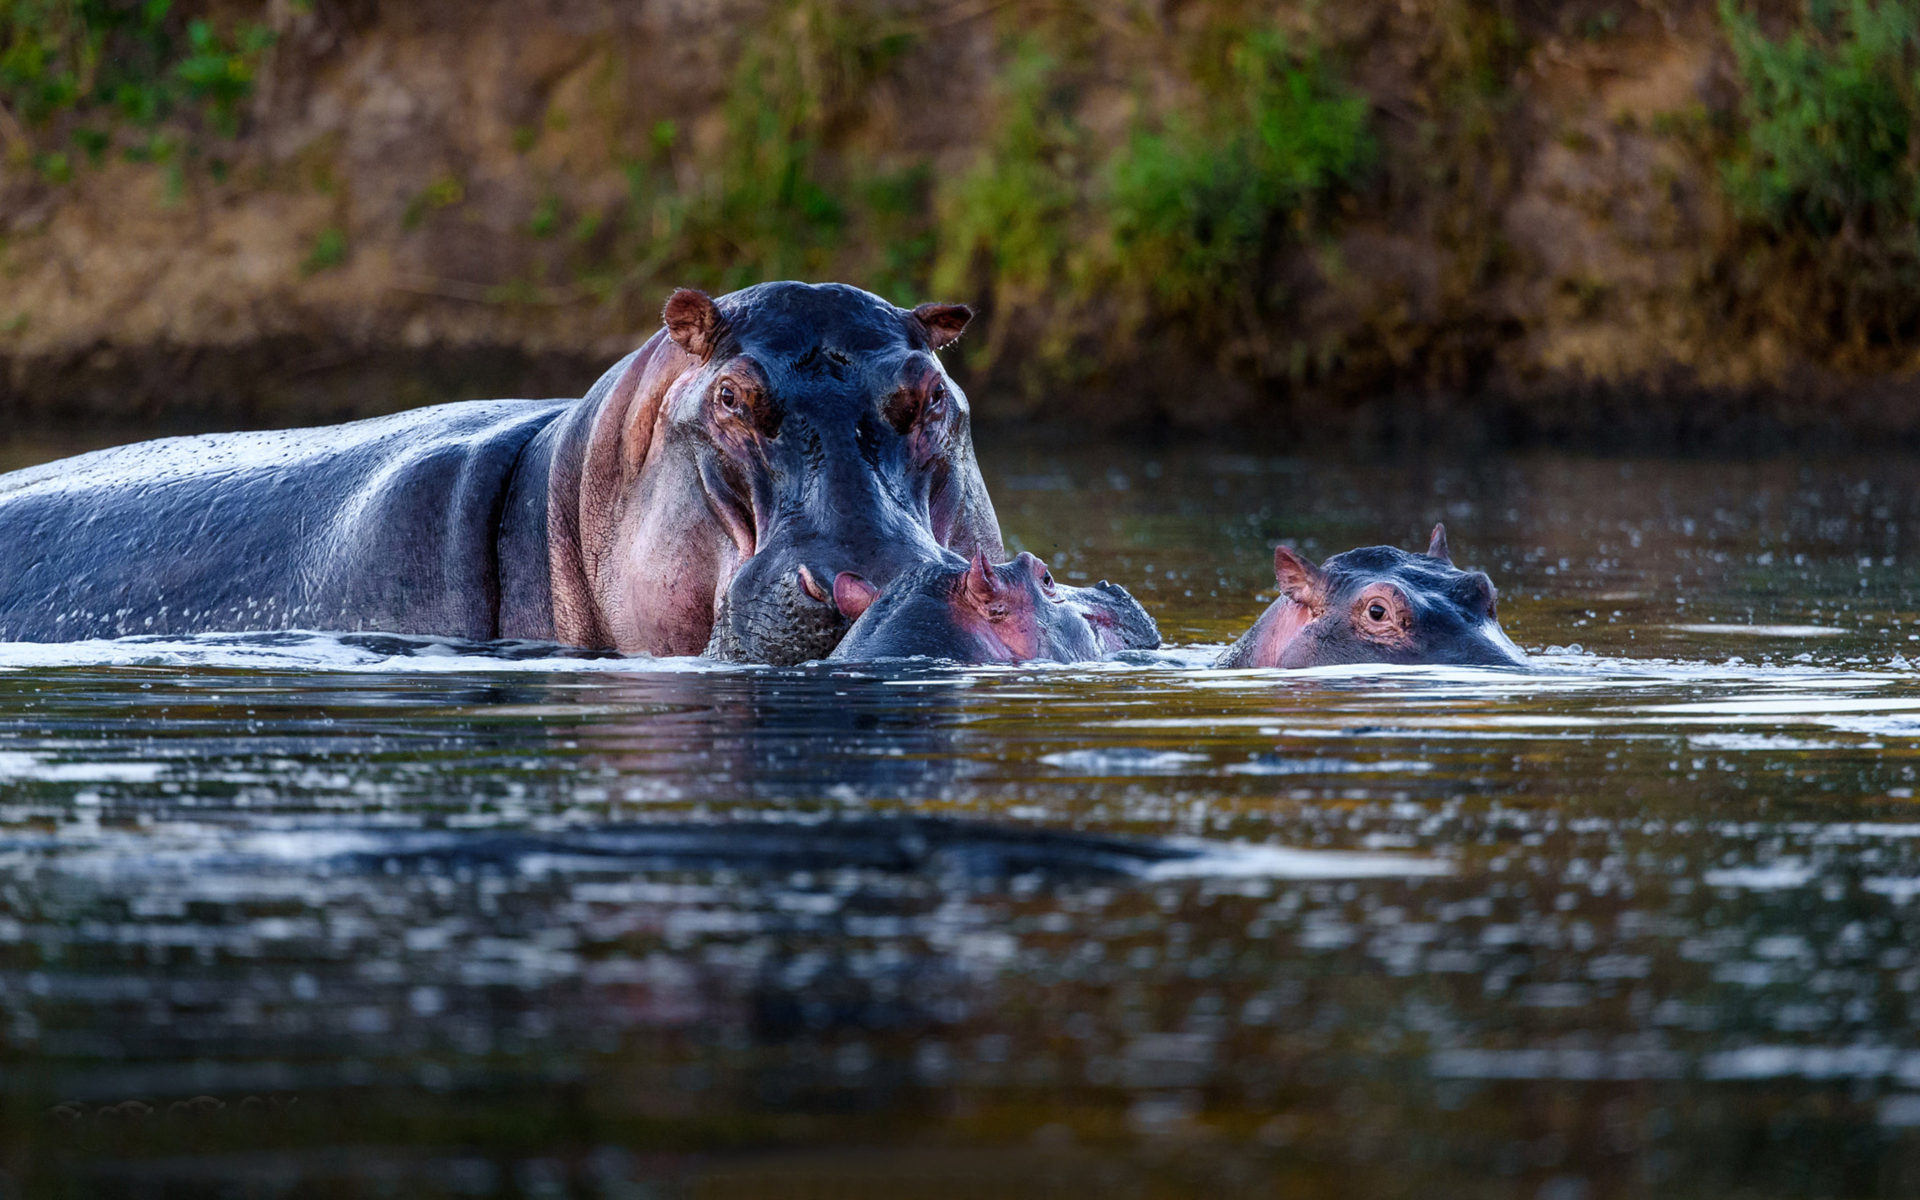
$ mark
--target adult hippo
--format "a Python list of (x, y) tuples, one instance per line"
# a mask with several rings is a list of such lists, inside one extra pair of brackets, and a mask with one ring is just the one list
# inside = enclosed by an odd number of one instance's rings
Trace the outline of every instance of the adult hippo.
[(323, 429), (174, 438), (111, 449), (0, 476), (0, 639), (44, 641), (134, 635), (298, 628), (539, 639), (646, 654), (697, 654), (781, 664), (825, 656), (852, 622), (833, 596), (884, 584), (912, 564), (1002, 549), (995, 516), (974, 459), (967, 401), (935, 356), (958, 337), (972, 314), (962, 305), (925, 304), (909, 312), (855, 287), (769, 282), (718, 298), (682, 289), (666, 303), (663, 329), (608, 371), (581, 401), (484, 401), (450, 404)]
[(1283, 544), (1275, 550), (1275, 575), (1282, 593), (1214, 665), (1222, 667), (1300, 667), (1362, 663), (1518, 666), (1527, 660), (1497, 623), (1497, 592), (1486, 573), (1456, 569), (1452, 562), (1443, 525), (1435, 525), (1425, 554), (1410, 553), (1391, 546), (1364, 547), (1335, 555), (1318, 566)]
[(977, 552), (969, 563), (924, 563), (903, 573), (875, 597), (857, 597), (851, 606), (863, 611), (831, 657), (838, 661), (863, 661), (884, 658), (929, 657), (968, 663), (1089, 662), (1124, 649), (1158, 649), (1161, 639), (1155, 622), (1125, 589), (1104, 580), (1089, 589), (1058, 584), (1044, 562), (1027, 552), (997, 567)]

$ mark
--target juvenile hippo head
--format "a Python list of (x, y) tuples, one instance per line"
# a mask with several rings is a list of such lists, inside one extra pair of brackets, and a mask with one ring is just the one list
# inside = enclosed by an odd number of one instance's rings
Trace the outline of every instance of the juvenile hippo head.
[(1002, 554), (996, 518), (974, 460), (967, 400), (935, 356), (958, 337), (972, 315), (964, 306), (929, 304), (907, 311), (860, 289), (838, 284), (768, 283), (716, 298), (688, 288), (675, 293), (664, 308), (664, 331), (614, 371), (587, 442), (579, 513), (552, 520), (561, 547), (578, 546), (584, 595), (568, 598), (556, 587), (556, 623), (564, 640), (654, 654), (708, 653), (727, 660), (787, 664), (822, 657), (836, 645), (867, 597), (911, 566), (974, 553)]
[(905, 572), (869, 603), (831, 657), (843, 661), (922, 656), (971, 663), (1065, 662), (1090, 661), (1120, 649), (1157, 647), (1160, 639), (1154, 622), (1124, 589), (1103, 581), (1094, 588), (1073, 588), (1058, 584), (1041, 560), (1024, 552), (1010, 562), (994, 567), (979, 553), (968, 563), (925, 564)]
[(1441, 664), (1508, 666), (1524, 664), (1526, 658), (1497, 624), (1495, 587), (1485, 573), (1457, 569), (1451, 561), (1443, 525), (1435, 525), (1427, 552), (1418, 555), (1387, 546), (1364, 547), (1335, 555), (1319, 566), (1285, 546), (1275, 549), (1275, 575), (1282, 594), (1218, 661), (1217, 666), (1295, 668), (1348, 663)]

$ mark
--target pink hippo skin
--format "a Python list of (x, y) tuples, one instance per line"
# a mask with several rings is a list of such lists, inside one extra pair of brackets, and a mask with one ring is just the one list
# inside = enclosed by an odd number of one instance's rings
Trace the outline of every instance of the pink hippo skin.
[[(837, 661), (921, 657), (975, 664), (1041, 661), (1090, 661), (1123, 649), (1157, 649), (1160, 639), (1153, 620), (1124, 589), (1103, 581), (1091, 589), (1058, 585), (1044, 563), (1027, 552), (997, 567), (979, 553), (968, 563), (926, 564), (901, 573), (884, 591), (850, 597), (862, 613), (831, 657)], [(835, 591), (850, 582), (843, 576)]]
[(837, 600), (832, 581), (848, 575), (858, 588), (882, 586), (911, 565), (1001, 549), (996, 518), (974, 460), (966, 400), (934, 354), (957, 338), (972, 314), (961, 305), (924, 305), (909, 312), (845, 285), (765, 284), (715, 300), (692, 289), (675, 293), (664, 310), (665, 329), (613, 372), (603, 398), (555, 436), (543, 514), (551, 615), (536, 601), (519, 610), (504, 596), (501, 632), (641, 653), (710, 655), (736, 661), (792, 664), (828, 654), (859, 613), (845, 587)]
[(992, 506), (974, 460), (967, 401), (936, 357), (968, 324), (966, 307), (927, 303), (909, 311), (845, 284), (766, 283), (716, 299), (684, 289), (667, 300), (662, 328), (578, 399), (463, 401), (325, 428), (227, 433), (135, 443), (0, 475), (0, 639), (32, 641), (294, 629), (548, 640), (641, 654), (709, 654), (728, 659), (787, 664), (826, 655), (854, 618), (828, 590), (843, 572), (882, 587), (906, 567), (975, 553), (1004, 554)]
[(1319, 566), (1284, 545), (1275, 550), (1275, 574), (1282, 594), (1215, 664), (1222, 667), (1293, 668), (1349, 663), (1440, 664), (1522, 666), (1527, 659), (1498, 625), (1496, 591), (1485, 573), (1457, 569), (1451, 561), (1444, 526), (1436, 525), (1424, 555), (1385, 546), (1366, 547), (1337, 554)]

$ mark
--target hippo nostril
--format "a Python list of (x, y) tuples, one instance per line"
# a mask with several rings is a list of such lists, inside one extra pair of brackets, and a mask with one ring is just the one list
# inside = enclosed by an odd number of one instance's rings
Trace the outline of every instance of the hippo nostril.
[(800, 565), (797, 572), (802, 589), (810, 596), (816, 600), (825, 603), (831, 602), (831, 595), (814, 578), (812, 574), (805, 565)]
[(834, 603), (845, 617), (857, 620), (871, 605), (879, 591), (877, 587), (860, 575), (850, 572), (841, 572), (835, 578), (833, 592)]

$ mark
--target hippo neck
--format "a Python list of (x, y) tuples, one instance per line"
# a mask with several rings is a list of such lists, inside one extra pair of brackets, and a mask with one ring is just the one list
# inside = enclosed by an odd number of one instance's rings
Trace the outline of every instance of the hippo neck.
[[(500, 526), (502, 603), (499, 636), (542, 638), (590, 648), (613, 648), (614, 640), (596, 599), (588, 545), (607, 541), (615, 494), (623, 471), (622, 431), (634, 425), (650, 431), (652, 419), (638, 410), (656, 407), (673, 377), (692, 361), (658, 333), (607, 370), (580, 401), (556, 418), (527, 448), (516, 467), (513, 494)], [(649, 446), (638, 446), (636, 457), (644, 462)]]
[(546, 641), (555, 640), (553, 556), (549, 525), (549, 502), (556, 465), (579, 455), (578, 438), (572, 435), (583, 405), (575, 404), (549, 423), (524, 446), (510, 478), (496, 536), (499, 591), (496, 636)]

